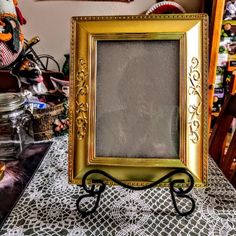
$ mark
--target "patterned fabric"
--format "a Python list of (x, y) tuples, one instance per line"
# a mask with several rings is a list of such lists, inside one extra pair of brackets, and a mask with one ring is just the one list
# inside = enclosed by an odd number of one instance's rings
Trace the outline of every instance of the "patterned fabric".
[[(196, 209), (193, 214), (187, 217), (181, 217), (177, 215), (172, 205), (168, 188), (155, 188), (144, 191), (132, 191), (124, 189), (120, 187), (108, 187), (102, 195), (100, 204), (96, 213), (85, 218), (78, 214), (75, 204), (78, 196), (84, 192), (78, 187), (68, 184), (67, 169), (67, 136), (54, 139), (54, 143), (31, 182), (3, 226), (0, 235), (9, 236), (15, 236), (30, 235), (39, 236), (43, 235), (54, 236), (64, 235), (73, 236), (134, 236), (181, 235), (202, 235), (215, 236), (220, 235), (225, 236), (232, 235), (236, 235), (236, 192), (211, 159), (209, 161), (209, 186), (204, 189), (193, 189), (192, 195), (196, 201)], [(178, 203), (184, 208), (188, 207), (188, 203), (183, 200)], [(91, 205), (92, 199), (88, 200), (87, 205)]]
[[(11, 50), (15, 53), (19, 52), (20, 48), (20, 25), (17, 19), (13, 18), (15, 17), (5, 17), (1, 20), (6, 24), (5, 29), (5, 31), (12, 34), (12, 39), (6, 42)], [(15, 25), (15, 27), (12, 27), (13, 21)]]
[(11, 49), (9, 48), (5, 42), (1, 41), (0, 42), (0, 69), (8, 66), (13, 62), (16, 60), (20, 53), (22, 48), (22, 45), (20, 45), (20, 49), (17, 53), (13, 53)]

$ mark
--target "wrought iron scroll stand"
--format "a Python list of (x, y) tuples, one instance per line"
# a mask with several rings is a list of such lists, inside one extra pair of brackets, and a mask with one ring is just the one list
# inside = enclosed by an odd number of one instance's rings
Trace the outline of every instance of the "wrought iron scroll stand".
[[(92, 186), (90, 187), (86, 186), (86, 181), (89, 175), (95, 174), (99, 174), (104, 176), (119, 185), (125, 188), (133, 190), (146, 190), (155, 186), (159, 184), (173, 176), (177, 174), (185, 174), (189, 177), (189, 182), (186, 188), (184, 189), (181, 187), (175, 187), (184, 183), (184, 179), (174, 179), (169, 182), (169, 187), (172, 201), (175, 209), (177, 213), (181, 216), (186, 216), (191, 214), (195, 209), (195, 202), (193, 198), (187, 195), (193, 188), (194, 184), (194, 180), (190, 172), (185, 169), (176, 169), (158, 180), (148, 185), (142, 186), (131, 186), (124, 183), (118, 180), (109, 174), (101, 170), (91, 170), (85, 173), (82, 179), (82, 185), (83, 189), (88, 193), (83, 195), (82, 195), (77, 199), (76, 204), (77, 209), (79, 213), (81, 213), (83, 217), (85, 217), (93, 213), (97, 210), (101, 196), (101, 194), (105, 191), (106, 185), (102, 180), (92, 180)], [(176, 201), (176, 197), (188, 199), (191, 204), (190, 210), (183, 212), (180, 211), (177, 205)], [(83, 198), (96, 197), (96, 201), (94, 207), (90, 210), (85, 210), (81, 208), (80, 204)]]

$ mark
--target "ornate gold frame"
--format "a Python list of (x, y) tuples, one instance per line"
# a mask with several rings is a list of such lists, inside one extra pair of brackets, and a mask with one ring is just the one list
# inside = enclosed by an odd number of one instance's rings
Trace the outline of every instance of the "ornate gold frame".
[[(207, 185), (208, 149), (207, 114), (208, 109), (207, 96), (208, 54), (208, 17), (204, 14), (182, 14), (180, 15), (160, 15), (138, 16), (112, 16), (90, 17), (76, 17), (72, 18), (71, 30), (71, 53), (69, 113), (70, 121), (69, 144), (69, 182), (75, 184), (81, 184), (82, 177), (88, 170), (99, 169), (106, 172), (120, 180), (132, 185), (143, 185), (154, 181), (168, 173), (175, 168), (186, 168), (192, 173), (195, 181), (195, 186), (201, 187)], [(95, 157), (95, 115), (96, 101), (95, 97), (96, 83), (96, 60), (100, 60), (96, 56), (96, 42), (99, 40), (178, 40), (180, 45), (180, 72), (179, 93), (181, 94), (179, 103), (180, 125), (179, 159), (142, 158), (110, 157)], [(102, 178), (100, 176), (93, 175), (93, 179)], [(107, 181), (108, 185), (114, 183)], [(168, 182), (161, 185), (166, 186)]]

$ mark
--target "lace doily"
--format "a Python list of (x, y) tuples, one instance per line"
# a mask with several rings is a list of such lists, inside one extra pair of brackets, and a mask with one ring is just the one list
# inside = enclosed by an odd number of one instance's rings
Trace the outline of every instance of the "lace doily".
[[(67, 137), (65, 136), (56, 139), (31, 182), (18, 202), (0, 231), (0, 235), (9, 236), (36, 235), (39, 236), (45, 235), (52, 236), (66, 235), (73, 236), (85, 236), (89, 235), (96, 236), (132, 236), (173, 235), (220, 235), (224, 236), (231, 235), (236, 235), (236, 192), (211, 159), (209, 161), (209, 186), (204, 189), (193, 189), (192, 194), (196, 202), (196, 209), (192, 215), (187, 217), (181, 217), (177, 215), (174, 209), (170, 198), (169, 189), (163, 188), (155, 188), (144, 191), (133, 191), (124, 189), (120, 187), (108, 187), (102, 195), (99, 207), (96, 213), (85, 218), (80, 217), (76, 209), (76, 200), (82, 191), (79, 187), (68, 184), (67, 169)], [(188, 204), (183, 201), (180, 204), (185, 208)]]

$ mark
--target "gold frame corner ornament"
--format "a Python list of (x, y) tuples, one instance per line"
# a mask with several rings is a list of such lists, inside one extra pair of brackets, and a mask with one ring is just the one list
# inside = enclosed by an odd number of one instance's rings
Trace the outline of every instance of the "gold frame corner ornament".
[(201, 124), (200, 117), (201, 113), (200, 112), (202, 104), (202, 93), (201, 91), (202, 87), (200, 82), (201, 78), (201, 74), (199, 70), (199, 59), (195, 57), (193, 57), (191, 61), (191, 64), (189, 70), (189, 77), (190, 85), (188, 89), (189, 96), (194, 97), (193, 102), (189, 105), (188, 109), (190, 120), (188, 121), (190, 129), (190, 140), (195, 144), (199, 142), (199, 132)]
[[(138, 186), (153, 182), (167, 174), (174, 169), (179, 168), (186, 168), (192, 173), (195, 182), (195, 186), (199, 187), (206, 186), (207, 182), (208, 156), (207, 105), (208, 49), (208, 20), (205, 14), (174, 14), (168, 15), (123, 16), (79, 17), (72, 17), (71, 36), (70, 91), (69, 106), (70, 127), (69, 140), (69, 179), (70, 183), (81, 184), (82, 178), (87, 171), (95, 169), (99, 169), (108, 173), (116, 178), (129, 184)], [(107, 40), (118, 42), (121, 40), (178, 40), (180, 45), (179, 88), (179, 92), (181, 95), (179, 99), (180, 128), (179, 153), (179, 159), (145, 158), (111, 157), (98, 157), (95, 150), (96, 140), (96, 80), (97, 60), (96, 47), (99, 40)], [(97, 179), (102, 177), (93, 174), (92, 178)], [(109, 184), (115, 184), (110, 181), (104, 180)], [(160, 185), (167, 186), (169, 181)], [(144, 173), (141, 177), (139, 173)]]
[(76, 112), (77, 114), (76, 121), (77, 129), (77, 133), (79, 140), (83, 139), (87, 133), (88, 118), (88, 104), (85, 99), (88, 91), (88, 83), (87, 85), (88, 75), (87, 64), (83, 58), (79, 58), (79, 68), (76, 77), (76, 96), (75, 94), (76, 100), (76, 104), (77, 108)]

